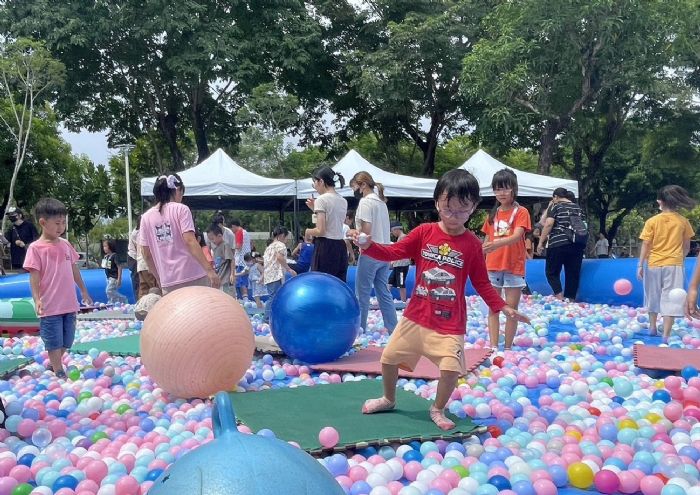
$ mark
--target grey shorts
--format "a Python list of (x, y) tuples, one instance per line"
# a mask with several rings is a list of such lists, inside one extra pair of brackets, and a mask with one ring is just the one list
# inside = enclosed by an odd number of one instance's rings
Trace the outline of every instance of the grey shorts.
[(492, 286), (496, 288), (521, 288), (526, 286), (525, 276), (516, 275), (507, 271), (489, 271), (488, 276)]
[(678, 288), (682, 289), (684, 285), (684, 271), (683, 266), (664, 266), (662, 267), (646, 267), (644, 274), (644, 304), (649, 312), (657, 313), (662, 316), (682, 317), (684, 314), (684, 302), (676, 303), (669, 300), (669, 294), (671, 290)]
[(186, 287), (193, 287), (197, 286), (204, 287), (211, 287), (209, 280), (207, 276), (201, 278), (168, 287), (162, 287), (162, 292), (163, 296), (164, 296), (178, 289)]

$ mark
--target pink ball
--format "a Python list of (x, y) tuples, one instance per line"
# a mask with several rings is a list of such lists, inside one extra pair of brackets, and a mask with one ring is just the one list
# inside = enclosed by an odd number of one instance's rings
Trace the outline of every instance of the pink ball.
[(84, 471), (87, 478), (99, 484), (102, 480), (106, 476), (108, 472), (108, 468), (105, 462), (99, 460), (95, 460), (86, 465)]
[(676, 421), (681, 418), (683, 411), (683, 406), (678, 402), (672, 401), (665, 406), (663, 411), (666, 418), (672, 421)]
[(10, 470), (9, 477), (13, 478), (19, 482), (17, 483), (25, 483), (29, 481), (32, 476), (31, 470), (28, 466), (22, 465), (17, 465)]
[(138, 492), (139, 487), (139, 483), (134, 477), (130, 476), (122, 476), (117, 482), (115, 486), (115, 495), (132, 495)]
[(419, 473), (424, 469), (420, 462), (416, 461), (409, 461), (404, 467), (404, 475), (408, 481), (415, 481), (417, 477), (418, 473)]
[(613, 287), (616, 294), (621, 296), (625, 296), (631, 293), (633, 287), (631, 282), (627, 279), (618, 279), (618, 280), (614, 282), (614, 286)]
[(544, 479), (540, 479), (533, 482), (533, 487), (537, 495), (557, 495), (558, 491), (557, 487), (555, 485), (552, 481)]
[(643, 477), (640, 482), (640, 489), (643, 495), (660, 495), (661, 492), (664, 486), (664, 483), (659, 477), (651, 475)]
[(330, 448), (334, 447), (338, 444), (339, 440), (339, 433), (334, 427), (326, 427), (322, 428), (318, 436), (319, 441), (322, 446), (326, 448)]
[(350, 468), (348, 472), (348, 476), (351, 480), (356, 481), (361, 481), (365, 480), (368, 474), (366, 469), (361, 466), (357, 465)]
[(609, 470), (605, 469), (597, 472), (594, 477), (594, 484), (597, 490), (601, 493), (606, 494), (610, 494), (615, 493), (618, 489), (620, 485), (620, 481), (617, 475), (613, 472)]

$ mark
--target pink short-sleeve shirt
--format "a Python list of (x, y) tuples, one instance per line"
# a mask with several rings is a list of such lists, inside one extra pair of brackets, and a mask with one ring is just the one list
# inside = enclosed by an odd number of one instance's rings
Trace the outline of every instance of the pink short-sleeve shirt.
[(73, 266), (78, 261), (79, 257), (72, 245), (64, 239), (60, 238), (52, 242), (39, 239), (29, 245), (23, 267), (28, 271), (37, 270), (40, 275), (40, 286), (39, 290), (44, 312), (43, 317), (61, 315), (76, 312), (80, 309), (76, 293), (73, 272)]

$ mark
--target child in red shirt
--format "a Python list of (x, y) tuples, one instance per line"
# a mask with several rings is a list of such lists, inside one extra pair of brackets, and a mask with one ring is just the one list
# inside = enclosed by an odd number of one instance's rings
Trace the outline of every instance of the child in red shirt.
[[(530, 213), (516, 202), (518, 187), (517, 177), (511, 169), (501, 169), (493, 175), (492, 186), (496, 200), (496, 204), (485, 221), (481, 231), (487, 236), (482, 248), (486, 256), (486, 265), (491, 283), (499, 293), (503, 292), (508, 305), (518, 309), (522, 289), (526, 286), (525, 275), (525, 264), (527, 257), (525, 234), (531, 230)], [(493, 349), (498, 348), (500, 326), (498, 313), (490, 311), (488, 317), (490, 344)], [(518, 323), (512, 318), (505, 323), (505, 350), (511, 349)]]
[(416, 286), (412, 297), (381, 358), (384, 392), (383, 397), (367, 400), (363, 407), (363, 413), (368, 414), (393, 409), (395, 405), (395, 391), (399, 368), (413, 370), (422, 355), (437, 365), (441, 372), (435, 401), (430, 410), (430, 418), (440, 429), (447, 430), (454, 428), (454, 423), (444, 415), (444, 409), (459, 377), (465, 374), (464, 355), (464, 336), (466, 329), (466, 305), (464, 290), (468, 278), (493, 312), (503, 311), (508, 317), (529, 322), (526, 317), (507, 305), (493, 288), (489, 281), (480, 242), (475, 235), (465, 228), (465, 224), (480, 202), (478, 181), (468, 172), (461, 169), (454, 169), (442, 176), (436, 185), (434, 196), (440, 222), (420, 225), (400, 241), (392, 245), (373, 244), (370, 237), (364, 238), (355, 234), (355, 241), (365, 254), (381, 261), (389, 261), (411, 258), (416, 260)]

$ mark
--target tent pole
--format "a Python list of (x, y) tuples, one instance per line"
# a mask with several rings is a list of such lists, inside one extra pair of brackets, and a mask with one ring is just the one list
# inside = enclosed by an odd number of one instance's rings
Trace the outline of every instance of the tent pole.
[(300, 235), (300, 232), (298, 220), (298, 180), (295, 180), (295, 195), (293, 199), (293, 221), (294, 241), (295, 246), (297, 241)]

